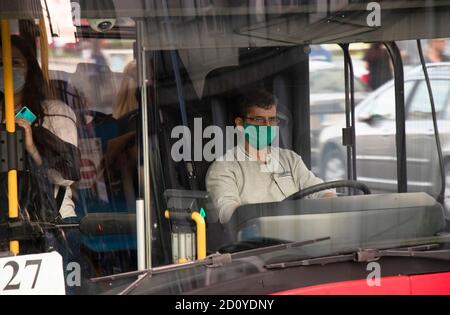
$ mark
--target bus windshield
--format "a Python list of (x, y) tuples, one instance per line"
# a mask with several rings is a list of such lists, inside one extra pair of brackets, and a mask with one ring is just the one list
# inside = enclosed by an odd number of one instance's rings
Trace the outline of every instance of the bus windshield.
[[(450, 214), (448, 150), (450, 107), (450, 35), (447, 24), (450, 6), (446, 1), (375, 1), (199, 1), (47, 1), (44, 7), (37, 1), (18, 1), (21, 5), (0, 3), (2, 27), (1, 102), (0, 253), (11, 253), (11, 240), (17, 241), (19, 255), (58, 251), (63, 258), (66, 294), (119, 293), (137, 278), (133, 276), (118, 281), (116, 287), (92, 279), (136, 271), (155, 270), (155, 276), (146, 280), (147, 293), (186, 293), (189, 286), (176, 286), (187, 279), (179, 274), (169, 282), (171, 268), (208, 261), (209, 255), (246, 253), (260, 258), (265, 265), (306, 258), (315, 258), (351, 252), (361, 248), (381, 249), (446, 242)], [(260, 271), (234, 264), (213, 280), (219, 282)], [(18, 215), (11, 217), (11, 195), (7, 195), (10, 171), (17, 171)], [(18, 139), (17, 152), (3, 154), (14, 147), (4, 144), (10, 132), (7, 121), (12, 108)], [(189, 279), (197, 290), (203, 280), (204, 265), (198, 264)], [(252, 254), (254, 250), (298, 242), (308, 243), (291, 249), (277, 247), (272, 251)], [(9, 224), (18, 220), (29, 228), (29, 234), (10, 229)], [(80, 271), (79, 281), (69, 281), (73, 275), (69, 263), (76, 263)], [(427, 77), (423, 70), (416, 40), (421, 40)], [(430, 95), (437, 115), (433, 123)], [(4, 44), (11, 42), (10, 58)], [(22, 156), (21, 163), (10, 159)]]

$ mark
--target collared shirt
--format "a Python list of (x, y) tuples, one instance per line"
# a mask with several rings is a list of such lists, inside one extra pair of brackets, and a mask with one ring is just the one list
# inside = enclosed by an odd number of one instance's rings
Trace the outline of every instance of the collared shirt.
[[(219, 219), (222, 224), (228, 222), (237, 207), (246, 204), (261, 203), (281, 201), (304, 188), (323, 183), (321, 179), (315, 176), (306, 166), (299, 155), (288, 149), (272, 148), (266, 159), (266, 162), (258, 161), (247, 154), (240, 145), (226, 152), (224, 156), (213, 163), (208, 170), (206, 177), (206, 187), (211, 196), (215, 206), (219, 213)], [(319, 198), (331, 190), (327, 190), (307, 196), (309, 198)]]

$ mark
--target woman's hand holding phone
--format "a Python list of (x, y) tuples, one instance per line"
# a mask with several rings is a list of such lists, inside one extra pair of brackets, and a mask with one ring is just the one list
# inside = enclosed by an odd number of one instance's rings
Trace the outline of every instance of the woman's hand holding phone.
[(32, 131), (31, 126), (29, 122), (25, 120), (20, 118), (16, 118), (15, 121), (16, 122), (18, 126), (22, 127), (25, 131), (25, 147), (28, 152), (31, 153), (35, 147), (32, 135)]
[(25, 149), (31, 156), (38, 165), (42, 165), (42, 160), (38, 151), (34, 143), (32, 131), (31, 124), (35, 121), (36, 117), (27, 107), (23, 107), (16, 115), (15, 121), (17, 125), (23, 128), (25, 132)]
[(38, 150), (37, 149), (34, 143), (31, 126), (29, 122), (25, 120), (20, 118), (16, 118), (15, 123), (16, 121), (17, 125), (23, 128), (25, 132), (25, 148), (26, 150), (30, 155), (36, 163), (37, 165), (41, 165), (42, 164), (42, 160)]
[(16, 113), (15, 117), (18, 118), (22, 119), (26, 121), (31, 125), (35, 122), (37, 118), (36, 116), (28, 107), (24, 106)]

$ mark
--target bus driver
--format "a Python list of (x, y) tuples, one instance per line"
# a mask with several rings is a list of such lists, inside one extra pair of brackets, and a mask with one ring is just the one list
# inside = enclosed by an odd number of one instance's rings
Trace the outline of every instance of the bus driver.
[[(307, 187), (323, 183), (321, 179), (315, 176), (306, 166), (299, 155), (291, 150), (278, 148), (271, 145), (276, 135), (278, 119), (276, 114), (277, 102), (273, 95), (263, 90), (256, 90), (243, 95), (238, 103), (238, 114), (234, 121), (236, 126), (240, 126), (244, 129), (245, 140), (227, 152), (224, 158), (216, 160), (209, 168), (206, 177), (206, 187), (212, 196), (216, 208), (219, 212), (219, 219), (222, 224), (227, 223), (237, 207), (247, 204), (281, 201), (296, 192)], [(311, 195), (310, 198), (336, 197), (335, 190), (325, 190)], [(229, 154), (233, 155), (235, 159), (229, 159)], [(255, 132), (250, 132), (250, 128), (254, 128)]]

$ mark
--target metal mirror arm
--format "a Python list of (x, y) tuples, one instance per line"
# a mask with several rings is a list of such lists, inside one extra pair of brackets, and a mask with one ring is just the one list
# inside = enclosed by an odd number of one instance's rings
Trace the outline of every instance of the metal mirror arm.
[(441, 189), (439, 194), (436, 200), (442, 204), (443, 204), (445, 199), (445, 194), (446, 180), (445, 169), (440, 139), (439, 135), (439, 131), (437, 121), (434, 98), (428, 73), (424, 56), (420, 39), (417, 40), (417, 45), (421, 64), (424, 75), (428, 93), (430, 101), (434, 132), (434, 133), (438, 155), (441, 180)]
[(350, 180), (356, 180), (357, 177), (356, 172), (356, 152), (355, 129), (355, 111), (354, 88), (354, 73), (352, 60), (349, 51), (349, 44), (339, 44), (344, 53), (345, 88), (345, 104), (346, 124), (346, 128), (343, 129), (343, 145), (347, 146), (347, 178)]
[(396, 118), (396, 141), (397, 163), (398, 192), (407, 192), (407, 171), (406, 148), (406, 144), (405, 121), (406, 117), (405, 112), (404, 83), (404, 77), (402, 57), (399, 48), (395, 42), (385, 42), (384, 44), (388, 51), (391, 58), (394, 72), (395, 86), (395, 96)]

